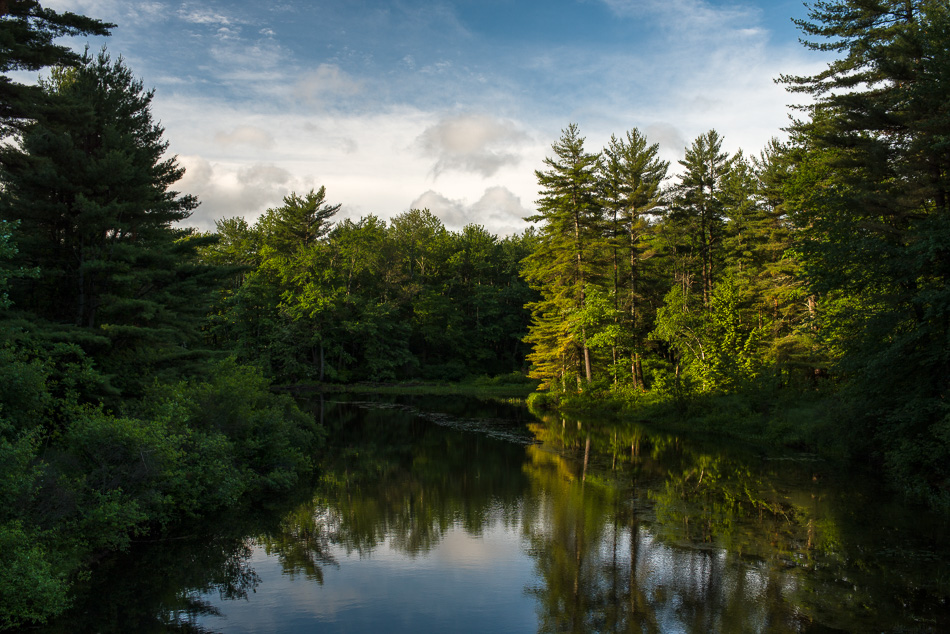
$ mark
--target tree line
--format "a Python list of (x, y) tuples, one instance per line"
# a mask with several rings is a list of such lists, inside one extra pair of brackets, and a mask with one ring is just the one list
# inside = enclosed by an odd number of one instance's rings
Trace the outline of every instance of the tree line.
[(779, 77), (790, 91), (810, 96), (787, 128), (788, 141), (772, 140), (758, 156), (724, 152), (716, 129), (699, 135), (686, 150), (674, 179), (657, 149), (635, 128), (596, 153), (588, 150), (576, 124), (565, 128), (538, 174), (537, 248), (524, 260), (524, 276), (542, 296), (530, 305), (531, 374), (558, 398), (584, 392), (587, 399), (619, 399), (642, 403), (645, 389), (652, 399), (685, 402), (699, 395), (751, 395), (749, 416), (774, 410), (780, 394), (833, 393), (823, 414), (849, 454), (882, 466), (892, 482), (917, 499), (950, 508), (950, 416), (946, 400), (950, 386), (950, 248), (950, 114), (946, 105), (950, 96), (950, 7), (927, 0), (866, 2), (844, 1), (814, 2), (807, 20), (797, 21), (809, 49), (837, 52), (837, 59), (816, 75)]
[(340, 382), (409, 380), (414, 379), (456, 381), (470, 376), (503, 374), (525, 370), (527, 316), (523, 307), (535, 294), (519, 275), (520, 262), (531, 251), (534, 238), (532, 231), (499, 239), (480, 225), (468, 225), (458, 232), (448, 231), (437, 217), (427, 210), (412, 209), (385, 221), (373, 215), (333, 222), (340, 205), (327, 203), (324, 187), (304, 195), (290, 194), (279, 207), (269, 209), (251, 226), (243, 217), (217, 220), (213, 243), (199, 250), (202, 263), (234, 271), (217, 293), (206, 333), (214, 345), (232, 351), (239, 359), (262, 366), (271, 377), (286, 383), (311, 380)]
[(732, 155), (722, 150), (723, 139), (715, 129), (699, 135), (686, 150), (677, 178), (669, 177), (670, 163), (659, 159), (659, 148), (635, 128), (620, 138), (614, 136), (600, 153), (587, 152), (577, 126), (571, 123), (553, 146), (554, 154), (537, 174), (542, 190), (538, 214), (530, 218), (539, 224), (537, 248), (525, 259), (523, 273), (541, 294), (541, 300), (531, 303), (532, 374), (548, 389), (565, 392), (673, 389), (704, 392), (734, 391), (761, 379), (781, 384), (810, 378), (827, 368), (828, 358), (815, 339), (816, 296), (801, 274), (802, 260), (793, 250), (799, 235), (783, 189), (795, 167), (788, 157), (792, 146), (773, 140), (758, 157), (748, 158), (740, 151)]

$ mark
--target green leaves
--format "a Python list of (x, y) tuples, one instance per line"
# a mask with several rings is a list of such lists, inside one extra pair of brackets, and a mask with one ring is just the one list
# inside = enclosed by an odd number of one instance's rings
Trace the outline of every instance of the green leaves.
[(733, 278), (725, 278), (716, 285), (708, 309), (704, 310), (698, 301), (679, 286), (674, 287), (665, 298), (664, 306), (657, 311), (656, 328), (652, 335), (669, 343), (680, 352), (680, 358), (685, 369), (693, 373), (700, 380), (703, 392), (736, 392), (751, 386), (760, 373), (763, 365), (760, 343), (765, 335), (763, 329), (749, 323), (748, 315), (744, 318), (741, 308), (739, 286)]

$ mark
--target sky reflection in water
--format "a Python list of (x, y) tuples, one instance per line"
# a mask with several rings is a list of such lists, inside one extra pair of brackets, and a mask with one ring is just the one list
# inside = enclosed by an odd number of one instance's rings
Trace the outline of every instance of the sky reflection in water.
[(225, 616), (200, 618), (199, 623), (206, 628), (231, 633), (284, 632), (520, 632), (536, 630), (535, 601), (523, 591), (533, 576), (532, 561), (522, 552), (520, 535), (499, 523), (476, 538), (457, 525), (448, 529), (434, 548), (423, 555), (412, 556), (386, 542), (362, 559), (357, 551), (347, 553), (345, 547), (335, 545), (330, 553), (340, 564), (324, 568), (324, 584), (317, 584), (300, 574), (287, 574), (276, 557), (268, 556), (260, 545), (255, 548), (250, 564), (264, 580), (248, 601), (214, 601)]
[[(344, 404), (327, 406), (324, 417), (336, 442), (312, 499), (281, 519), (279, 527), (252, 539), (251, 554), (235, 567), (253, 571), (259, 578), (246, 599), (221, 599), (213, 585), (191, 595), (215, 610), (179, 615), (178, 623), (216, 632), (495, 632), (576, 631), (708, 632), (942, 631), (948, 617), (947, 529), (942, 523), (884, 498), (874, 484), (815, 461), (773, 460), (688, 443), (682, 438), (599, 421), (533, 420), (522, 410), (500, 411), (486, 404), (417, 402), (379, 406)], [(526, 423), (536, 444), (516, 442)]]

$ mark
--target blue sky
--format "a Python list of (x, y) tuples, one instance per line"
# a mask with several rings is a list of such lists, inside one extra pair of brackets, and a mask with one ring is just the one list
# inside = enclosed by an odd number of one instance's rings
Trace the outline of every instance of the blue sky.
[(801, 100), (772, 82), (781, 73), (814, 73), (828, 60), (801, 47), (791, 17), (804, 18), (806, 10), (799, 0), (448, 0), (443, 2), (360, 0), (298, 1), (46, 0), (43, 6), (86, 14), (117, 23), (113, 36), (88, 42), (122, 56), (145, 85), (156, 89), (152, 113), (164, 124), (171, 151), (188, 170), (179, 187), (203, 201), (190, 223), (208, 230), (219, 217), (243, 216), (252, 221), (266, 208), (280, 205), (283, 195), (326, 185), (329, 201), (343, 204), (341, 215), (354, 218), (373, 213), (385, 219), (413, 207), (429, 207), (453, 230), (473, 221), (499, 234), (522, 230), (538, 196), (534, 173), (567, 123), (577, 122), (591, 152), (635, 126), (645, 133), (674, 165), (693, 138), (713, 127), (725, 137), (726, 148), (756, 154), (788, 122), (788, 104)]

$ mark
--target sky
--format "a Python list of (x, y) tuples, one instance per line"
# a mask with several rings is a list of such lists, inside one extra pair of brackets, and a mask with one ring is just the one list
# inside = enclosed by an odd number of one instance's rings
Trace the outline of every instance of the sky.
[(44, 7), (87, 15), (117, 24), (110, 38), (74, 39), (70, 44), (120, 55), (146, 87), (155, 89), (151, 112), (164, 128), (170, 151), (187, 171), (175, 189), (198, 196), (201, 204), (186, 224), (213, 231), (215, 219), (242, 216), (252, 223), (265, 209), (280, 206), (284, 196), (326, 186), (327, 202), (343, 205), (337, 217), (357, 219), (372, 214), (385, 219), (414, 208), (429, 208), (452, 231), (474, 222), (501, 236), (524, 230), (539, 194), (535, 173), (568, 123), (578, 124), (587, 151), (598, 152), (615, 136), (638, 127), (675, 167), (694, 138), (714, 127), (724, 138), (724, 149), (757, 155), (772, 136), (782, 138), (792, 110), (803, 99), (773, 82), (780, 74), (814, 74), (829, 60), (802, 47), (792, 18), (807, 18), (802, 0), (351, 0), (200, 1), (158, 0), (43, 0)]

